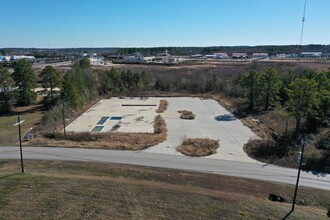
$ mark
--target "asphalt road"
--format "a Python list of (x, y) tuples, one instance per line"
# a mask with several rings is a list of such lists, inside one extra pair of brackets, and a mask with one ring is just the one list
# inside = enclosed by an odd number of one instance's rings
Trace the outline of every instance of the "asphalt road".
[[(48, 160), (79, 161), (99, 162), (108, 163), (115, 163), (165, 168), (169, 168), (210, 173), (249, 178), (274, 182), (292, 184), (296, 184), (297, 169), (284, 168), (272, 165), (233, 161), (208, 158), (195, 158), (166, 154), (149, 153), (138, 151), (134, 152), (130, 151), (120, 151), (93, 149), (60, 148), (38, 147), (23, 147), (23, 155), (24, 159)], [(315, 173), (309, 172), (301, 172), (300, 185), (316, 188), (330, 190), (330, 174)], [(19, 159), (19, 147), (0, 147), (0, 159)], [(25, 167), (28, 173), (29, 167)]]

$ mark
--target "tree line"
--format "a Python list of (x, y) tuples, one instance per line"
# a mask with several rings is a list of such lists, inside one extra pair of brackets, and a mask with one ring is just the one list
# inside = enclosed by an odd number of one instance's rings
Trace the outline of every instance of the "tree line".
[[(217, 52), (225, 52), (230, 55), (234, 52), (244, 52), (250, 54), (258, 52), (265, 52), (271, 55), (286, 53), (290, 54), (295, 53), (299, 53), (303, 51), (309, 51), (330, 52), (330, 45), (310, 44), (312, 45), (285, 45), (253, 46), (221, 46), (199, 47), (166, 47), (144, 48), (119, 48), (116, 53), (123, 54), (130, 54), (136, 52), (140, 52), (147, 56), (151, 55), (155, 55), (158, 53), (163, 53), (166, 49), (172, 54), (179, 55), (204, 54), (211, 54)], [(108, 55), (109, 53), (104, 52)]]
[(330, 109), (330, 71), (317, 72), (309, 71), (304, 71), (297, 75), (289, 73), (281, 77), (279, 75), (275, 69), (268, 69), (266, 72), (260, 72), (253, 70), (249, 71), (249, 73), (239, 76), (236, 80), (243, 90), (243, 95), (248, 101), (248, 106), (247, 110), (251, 112), (256, 112), (262, 110), (268, 110), (277, 106), (285, 107), (289, 113), (295, 117), (296, 121), (296, 132), (298, 133), (301, 127), (301, 120), (306, 119), (306, 128), (310, 131), (314, 131), (321, 126), (329, 123)]

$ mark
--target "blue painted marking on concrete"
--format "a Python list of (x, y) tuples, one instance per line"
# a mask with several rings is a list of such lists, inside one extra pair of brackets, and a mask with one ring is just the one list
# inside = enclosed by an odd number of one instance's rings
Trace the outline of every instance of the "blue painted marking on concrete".
[(111, 120), (121, 120), (123, 118), (120, 116), (114, 116), (109, 119)]
[(99, 125), (101, 125), (105, 123), (110, 117), (103, 117), (96, 123)]
[(92, 131), (93, 132), (99, 132), (105, 127), (103, 126), (95, 126)]

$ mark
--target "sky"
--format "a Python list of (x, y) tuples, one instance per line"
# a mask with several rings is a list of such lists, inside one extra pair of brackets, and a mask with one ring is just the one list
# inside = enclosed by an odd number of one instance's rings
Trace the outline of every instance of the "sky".
[[(281, 45), (295, 45), (300, 44), (303, 12), (305, 0), (0, 0), (0, 5), (2, 21), (0, 27), (0, 48), (12, 47), (59, 48), (94, 47), (143, 47), (196, 46), (232, 46)], [(307, 0), (303, 40), (301, 44), (330, 44), (330, 0)]]

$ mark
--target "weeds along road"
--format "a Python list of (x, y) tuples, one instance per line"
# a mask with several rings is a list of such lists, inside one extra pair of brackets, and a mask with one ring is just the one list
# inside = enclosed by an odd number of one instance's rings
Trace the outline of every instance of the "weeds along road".
[[(185, 170), (201, 172), (248, 178), (281, 183), (296, 184), (297, 169), (285, 168), (266, 164), (242, 162), (205, 158), (195, 158), (183, 156), (164, 154), (149, 153), (138, 151), (120, 151), (96, 149), (59, 148), (43, 147), (23, 147), (23, 159), (50, 160), (77, 161), (83, 161), (109, 163), (114, 163), (164, 168), (180, 169)], [(309, 172), (302, 172), (300, 180), (300, 185), (316, 188), (330, 190), (330, 174), (315, 173)], [(0, 159), (20, 159), (19, 147), (0, 147)], [(29, 167), (25, 167), (28, 173)]]

